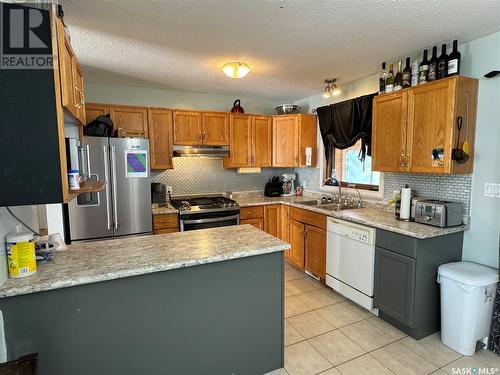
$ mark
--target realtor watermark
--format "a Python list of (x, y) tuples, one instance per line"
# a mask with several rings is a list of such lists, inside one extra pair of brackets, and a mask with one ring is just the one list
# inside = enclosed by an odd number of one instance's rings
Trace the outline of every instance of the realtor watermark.
[(49, 12), (40, 9), (14, 4), (0, 3), (0, 69), (53, 69), (51, 42), (50, 23)]
[(478, 367), (480, 368), (474, 367), (467, 367), (463, 368), (452, 368), (451, 370), (451, 374), (455, 375), (489, 375), (500, 374), (500, 369), (496, 367)]

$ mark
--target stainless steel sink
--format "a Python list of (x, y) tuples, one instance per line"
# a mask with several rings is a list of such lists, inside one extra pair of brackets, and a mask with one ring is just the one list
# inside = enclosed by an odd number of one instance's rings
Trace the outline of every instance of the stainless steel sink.
[(312, 200), (308, 201), (300, 201), (296, 202), (297, 204), (302, 205), (311, 206), (315, 206), (328, 210), (340, 211), (341, 210), (352, 209), (361, 208), (354, 204), (348, 204), (346, 205), (345, 203), (341, 204), (335, 203), (322, 203), (321, 200)]
[(311, 200), (309, 201), (299, 201), (295, 203), (303, 205), (312, 206), (321, 205), (321, 201), (317, 200)]

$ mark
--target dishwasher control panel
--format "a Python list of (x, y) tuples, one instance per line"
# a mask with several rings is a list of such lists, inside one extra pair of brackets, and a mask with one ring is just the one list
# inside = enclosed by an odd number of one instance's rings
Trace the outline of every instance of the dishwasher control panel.
[(374, 244), (375, 234), (375, 229), (344, 221), (329, 219), (328, 222), (328, 231), (350, 239), (358, 241), (367, 244)]

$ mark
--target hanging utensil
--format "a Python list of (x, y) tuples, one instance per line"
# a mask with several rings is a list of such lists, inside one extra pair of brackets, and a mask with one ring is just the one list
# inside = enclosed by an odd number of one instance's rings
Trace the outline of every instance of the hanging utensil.
[(466, 119), (465, 138), (462, 146), (462, 150), (467, 154), (469, 154), (469, 147), (468, 138), (469, 118), (469, 92), (467, 91), (465, 95), (466, 101)]
[(500, 71), (496, 70), (494, 70), (484, 75), (484, 77), (488, 78), (492, 78), (499, 74), (500, 74)]
[(462, 164), (466, 162), (467, 162), (470, 157), (467, 153), (466, 153), (459, 147), (460, 143), (460, 135), (462, 127), (462, 124), (463, 120), (461, 116), (457, 116), (457, 126), (458, 130), (457, 143), (456, 147), (452, 151), (452, 160), (455, 160), (457, 163)]

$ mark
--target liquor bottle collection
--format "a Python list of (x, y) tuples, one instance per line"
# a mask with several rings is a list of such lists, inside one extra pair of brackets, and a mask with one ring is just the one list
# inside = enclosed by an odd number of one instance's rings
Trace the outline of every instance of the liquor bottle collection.
[(437, 57), (437, 46), (432, 47), (432, 54), (430, 59), (428, 59), (428, 53), (427, 49), (423, 51), (423, 56), (422, 60), (416, 59), (410, 66), (410, 57), (407, 57), (404, 70), (402, 64), (402, 60), (399, 60), (396, 73), (393, 64), (389, 64), (387, 71), (386, 62), (382, 63), (382, 70), (379, 76), (379, 94), (389, 93), (410, 87), (441, 79), (449, 76), (458, 75), (460, 72), (460, 65), (461, 55), (458, 49), (458, 41), (454, 39), (452, 52), (447, 56), (446, 44), (442, 44), (441, 50), (441, 54)]

